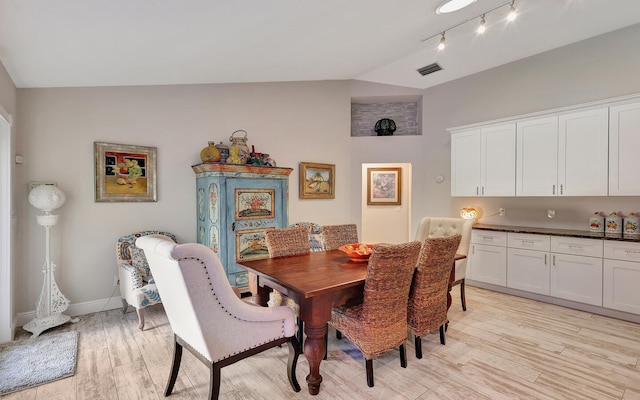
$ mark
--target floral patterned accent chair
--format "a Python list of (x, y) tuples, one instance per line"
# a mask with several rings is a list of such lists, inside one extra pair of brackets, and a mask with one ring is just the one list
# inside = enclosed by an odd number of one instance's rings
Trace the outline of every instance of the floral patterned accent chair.
[(136, 247), (135, 242), (139, 237), (156, 234), (164, 235), (177, 242), (175, 235), (171, 233), (154, 230), (146, 230), (122, 236), (118, 240), (116, 244), (116, 256), (118, 268), (118, 274), (121, 296), (123, 307), (122, 312), (125, 313), (129, 305), (135, 308), (139, 319), (139, 329), (143, 331), (145, 323), (142, 309), (153, 304), (162, 303), (143, 250)]
[(289, 228), (303, 227), (307, 229), (309, 234), (310, 251), (314, 252), (317, 251), (325, 251), (322, 232), (323, 227), (319, 224), (311, 222), (298, 222), (290, 225), (289, 224)]
[(327, 250), (334, 250), (345, 244), (358, 243), (358, 239), (357, 224), (342, 224), (340, 225), (327, 225), (323, 226), (322, 235), (323, 235), (324, 247)]
[[(435, 217), (424, 217), (419, 222), (415, 240), (424, 243), (425, 239), (433, 237), (442, 237), (460, 234), (462, 237), (458, 248), (455, 254), (462, 254), (467, 256), (469, 251), (472, 228), (475, 223), (474, 219), (451, 218)], [(465, 287), (465, 281), (467, 266), (467, 259), (464, 259), (455, 261), (455, 277), (450, 286), (460, 285), (460, 293), (462, 309), (466, 312)]]
[[(136, 240), (136, 245), (143, 249), (164, 300), (163, 305), (174, 336), (174, 350), (173, 361), (164, 393), (165, 397), (171, 395), (178, 377), (183, 351), (185, 349), (209, 368), (209, 393), (207, 399), (218, 400), (221, 386), (221, 369), (246, 358), (286, 343), (289, 351), (286, 371), (290, 385), (296, 393), (300, 391), (300, 386), (296, 378), (296, 368), (300, 347), (295, 336), (296, 326), (294, 313), (287, 307), (266, 308), (248, 304), (239, 299), (232, 289), (220, 260), (214, 252), (202, 244), (192, 243), (178, 245), (167, 237), (156, 235), (147, 235)], [(234, 392), (242, 392), (235, 381), (228, 384), (229, 397), (241, 397)], [(178, 384), (178, 398), (192, 398), (182, 385)], [(266, 398), (292, 397), (283, 392)], [(262, 371), (268, 375), (273, 371)], [(284, 380), (272, 377), (279, 382)], [(190, 370), (194, 364), (189, 362)]]
[(422, 355), (421, 335), (431, 332), (439, 328), (441, 345), (445, 345), (445, 325), (447, 321), (447, 298), (449, 278), (455, 255), (460, 243), (462, 235), (458, 235), (424, 239), (416, 270), (413, 279), (409, 296), (408, 311), (408, 326), (414, 337), (416, 358), (421, 359)]

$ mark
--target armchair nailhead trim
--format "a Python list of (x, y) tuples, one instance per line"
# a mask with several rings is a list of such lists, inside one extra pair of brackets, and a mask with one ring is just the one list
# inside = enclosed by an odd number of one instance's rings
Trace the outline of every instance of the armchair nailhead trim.
[[(196, 257), (186, 257), (176, 261), (187, 260), (193, 260), (199, 262), (202, 267), (205, 274), (209, 283), (210, 289), (215, 299), (223, 310), (230, 316), (241, 321), (252, 322), (241, 319), (234, 315), (228, 312), (228, 311), (221, 303), (213, 287), (210, 276), (206, 268), (204, 261)], [(231, 354), (226, 357), (216, 360), (219, 361), (232, 356), (240, 353), (250, 349), (245, 349), (245, 350)], [(259, 344), (261, 345), (275, 340), (280, 338), (276, 337), (263, 342)], [(281, 329), (282, 337), (284, 337), (284, 326), (285, 322), (283, 319)]]

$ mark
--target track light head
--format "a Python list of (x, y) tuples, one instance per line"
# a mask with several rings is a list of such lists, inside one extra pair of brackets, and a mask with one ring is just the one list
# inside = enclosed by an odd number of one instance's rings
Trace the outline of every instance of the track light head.
[(507, 21), (512, 21), (516, 19), (517, 15), (517, 14), (516, 10), (514, 6), (515, 0), (513, 0), (511, 3), (510, 10), (507, 16)]
[(481, 17), (481, 20), (479, 25), (477, 29), (477, 33), (480, 34), (484, 33), (486, 30), (486, 26), (485, 15), (484, 13)]
[(442, 32), (440, 41), (439, 42), (438, 46), (438, 50), (444, 50), (446, 46), (445, 33), (446, 32)]

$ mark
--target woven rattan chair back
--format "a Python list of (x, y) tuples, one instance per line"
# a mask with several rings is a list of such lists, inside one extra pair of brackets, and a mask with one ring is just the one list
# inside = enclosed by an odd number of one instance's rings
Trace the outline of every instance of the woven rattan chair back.
[(343, 224), (341, 225), (325, 225), (322, 230), (322, 234), (325, 250), (334, 250), (345, 244), (358, 243), (357, 224)]
[(362, 352), (366, 362), (367, 382), (369, 386), (373, 386), (373, 378), (372, 359), (396, 347), (400, 347), (400, 358), (402, 367), (406, 367), (406, 353), (404, 345), (407, 337), (407, 301), (411, 283), (421, 246), (419, 241), (395, 245), (379, 245), (375, 246), (369, 260), (362, 301), (357, 303), (332, 309), (332, 323), (336, 329), (349, 338)]
[(449, 279), (456, 252), (460, 243), (461, 234), (451, 236), (425, 239), (420, 253), (409, 296), (407, 321), (409, 328), (415, 337), (416, 357), (421, 358), (421, 346), (420, 335), (440, 328), (441, 341), (444, 345), (444, 326), (447, 321), (447, 298)]
[(272, 258), (277, 257), (306, 254), (310, 253), (310, 246), (307, 228), (301, 227), (297, 227), (295, 228), (286, 228), (270, 230), (266, 232), (266, 242), (270, 257)]

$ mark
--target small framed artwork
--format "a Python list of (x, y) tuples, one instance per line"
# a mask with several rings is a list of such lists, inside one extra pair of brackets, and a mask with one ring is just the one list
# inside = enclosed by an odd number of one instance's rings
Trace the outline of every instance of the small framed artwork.
[(269, 254), (265, 238), (267, 230), (272, 230), (275, 228), (268, 228), (264, 229), (253, 229), (236, 231), (236, 262), (269, 258)]
[(157, 149), (153, 147), (94, 142), (95, 184), (95, 202), (155, 202), (157, 198), (156, 177), (156, 157)]
[(236, 220), (262, 219), (275, 217), (274, 211), (275, 193), (275, 189), (235, 189), (235, 200)]
[(402, 181), (401, 176), (402, 168), (367, 168), (367, 205), (401, 205)]
[(335, 199), (335, 164), (327, 164), (300, 162), (299, 189), (299, 199)]

